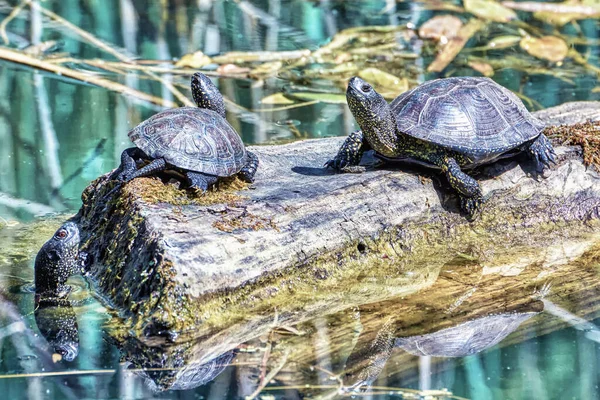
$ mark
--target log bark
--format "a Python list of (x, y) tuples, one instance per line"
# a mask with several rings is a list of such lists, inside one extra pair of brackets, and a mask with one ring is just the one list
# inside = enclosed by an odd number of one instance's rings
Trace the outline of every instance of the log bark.
[[(532, 163), (525, 158), (505, 160), (482, 168), (476, 173), (488, 201), (479, 219), (470, 223), (458, 211), (457, 199), (443, 178), (434, 172), (399, 166), (376, 168), (373, 158), (365, 157), (366, 174), (334, 174), (321, 166), (336, 153), (344, 138), (313, 139), (284, 145), (251, 147), (261, 161), (255, 184), (228, 202), (202, 205), (156, 201), (158, 193), (149, 201), (145, 194), (157, 188), (156, 179), (141, 178), (120, 187), (106, 175), (93, 182), (82, 194), (83, 205), (77, 217), (82, 233), (83, 247), (94, 259), (88, 275), (100, 294), (139, 332), (158, 334), (191, 331), (195, 337), (278, 307), (286, 310), (280, 321), (289, 320), (294, 311), (301, 310), (305, 319), (326, 309), (333, 312), (353, 303), (363, 304), (413, 292), (434, 283), (437, 275), (433, 271), (459, 255), (485, 261), (486, 267), (511, 274), (535, 262), (551, 263), (564, 255), (547, 252), (552, 245), (579, 240), (595, 233), (600, 203), (600, 176), (595, 169), (583, 166), (579, 147), (556, 147), (559, 163), (544, 179), (534, 176)], [(569, 124), (600, 118), (600, 102), (571, 103), (536, 113), (547, 124)]]

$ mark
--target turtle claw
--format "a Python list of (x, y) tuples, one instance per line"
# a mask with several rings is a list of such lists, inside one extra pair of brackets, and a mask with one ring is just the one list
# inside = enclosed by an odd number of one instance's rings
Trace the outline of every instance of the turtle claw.
[(556, 154), (550, 142), (545, 135), (541, 134), (529, 147), (529, 152), (531, 156), (534, 160), (536, 164), (536, 170), (540, 173), (544, 171), (544, 169), (551, 167), (550, 163), (556, 165)]
[(460, 197), (460, 204), (461, 210), (465, 213), (470, 221), (474, 220), (481, 208), (484, 202), (484, 201), (481, 195), (477, 195), (472, 197), (461, 196)]

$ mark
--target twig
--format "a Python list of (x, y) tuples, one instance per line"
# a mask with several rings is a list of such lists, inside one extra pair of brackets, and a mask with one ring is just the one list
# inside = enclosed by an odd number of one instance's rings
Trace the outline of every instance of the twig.
[(553, 3), (531, 2), (523, 2), (505, 1), (500, 4), (506, 7), (513, 9), (530, 12), (549, 12), (561, 14), (579, 14), (583, 16), (592, 17), (600, 15), (600, 9), (597, 7), (577, 4)]
[(135, 62), (130, 58), (117, 51), (103, 41), (97, 38), (93, 35), (81, 29), (75, 25), (53, 12), (42, 7), (37, 3), (29, 1), (28, 3), (30, 7), (35, 8), (42, 12), (46, 16), (64, 26), (75, 33), (87, 42), (112, 55), (122, 61), (129, 63)]
[(21, 11), (21, 10), (31, 2), (31, 0), (25, 0), (18, 5), (19, 6), (14, 7), (10, 14), (0, 23), (0, 34), (5, 44), (9, 44), (10, 42), (6, 32), (6, 27)]
[(158, 80), (182, 103), (186, 106), (192, 107), (196, 107), (196, 104), (189, 99), (184, 95), (170, 82), (162, 77), (160, 77), (154, 73), (150, 71), (145, 71), (145, 73), (154, 79)]
[(272, 369), (266, 377), (263, 383), (260, 384), (254, 392), (250, 395), (246, 397), (246, 400), (252, 400), (256, 398), (261, 392), (268, 383), (270, 381), (274, 378), (285, 365), (287, 361), (290, 352), (288, 348), (283, 355), (282, 359), (278, 365)]
[(58, 65), (50, 63), (44, 60), (37, 59), (17, 51), (4, 47), (0, 47), (0, 58), (9, 61), (29, 66), (35, 68), (51, 72), (71, 78), (80, 81), (96, 85), (125, 95), (129, 95), (145, 101), (165, 107), (173, 108), (178, 106), (173, 102), (164, 100), (158, 97), (130, 88), (126, 86), (100, 77), (92, 76)]

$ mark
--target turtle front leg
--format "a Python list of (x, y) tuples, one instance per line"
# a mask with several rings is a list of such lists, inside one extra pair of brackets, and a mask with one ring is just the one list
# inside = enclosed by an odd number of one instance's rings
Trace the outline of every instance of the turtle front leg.
[(528, 152), (531, 158), (535, 161), (536, 165), (536, 170), (539, 172), (543, 172), (545, 168), (549, 168), (551, 163), (556, 164), (555, 157), (555, 152), (551, 143), (544, 134), (541, 134), (529, 145)]
[(254, 176), (257, 170), (259, 163), (258, 157), (253, 153), (247, 150), (247, 160), (246, 165), (244, 165), (238, 174), (241, 179), (246, 182), (250, 183), (254, 182)]
[(440, 167), (445, 174), (450, 184), (459, 194), (461, 210), (467, 214), (469, 219), (473, 219), (476, 213), (483, 203), (483, 197), (479, 183), (474, 179), (463, 172), (455, 159), (451, 157), (446, 156), (438, 158), (435, 163)]
[(133, 174), (137, 169), (136, 160), (142, 157), (141, 151), (137, 147), (133, 147), (124, 150), (121, 154), (121, 161), (120, 165), (114, 173), (111, 179), (115, 179), (117, 180), (124, 181), (126, 177)]
[(186, 174), (190, 188), (197, 189), (204, 192), (211, 186), (217, 182), (218, 177), (210, 175), (207, 175), (195, 172), (187, 171)]
[(360, 173), (365, 171), (364, 167), (358, 166), (365, 151), (369, 149), (370, 147), (365, 138), (362, 131), (358, 130), (353, 132), (347, 137), (334, 159), (330, 160), (325, 163), (325, 168), (332, 168), (337, 171), (342, 172)]
[(165, 170), (167, 165), (165, 160), (163, 158), (159, 158), (154, 160), (148, 164), (143, 167), (128, 174), (124, 173), (121, 177), (121, 181), (127, 182), (139, 177), (149, 176), (161, 171)]

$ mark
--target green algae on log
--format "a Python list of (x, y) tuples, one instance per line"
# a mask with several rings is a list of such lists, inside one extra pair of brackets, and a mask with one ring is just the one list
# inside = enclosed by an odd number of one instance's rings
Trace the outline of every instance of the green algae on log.
[[(126, 318), (135, 331), (150, 334), (190, 330), (194, 336), (207, 334), (208, 330), (245, 320), (273, 308), (314, 313), (323, 308), (338, 309), (353, 301), (375, 301), (413, 291), (436, 281), (429, 269), (461, 256), (486, 260), (488, 268), (507, 268), (516, 271), (532, 263), (549, 263), (555, 255), (544, 250), (553, 244), (571, 241), (595, 231), (600, 205), (600, 174), (582, 164), (580, 147), (556, 147), (559, 163), (544, 180), (532, 176), (533, 166), (527, 159), (506, 160), (482, 168), (478, 176), (488, 202), (480, 218), (471, 223), (458, 213), (457, 200), (440, 175), (401, 166), (382, 169), (373, 168), (374, 160), (366, 157), (367, 173), (337, 175), (320, 167), (338, 150), (342, 137), (251, 148), (262, 161), (253, 186), (231, 201), (214, 198), (215, 204), (174, 203), (145, 200), (140, 193), (151, 180), (138, 180), (113, 190), (117, 183), (103, 175), (84, 191), (82, 208), (79, 214), (84, 250), (93, 256), (90, 277), (100, 294)], [(561, 106), (536, 113), (546, 124), (576, 123), (599, 117), (600, 103), (587, 102)], [(426, 174), (433, 179), (423, 184), (418, 174)], [(414, 283), (414, 275), (423, 277), (418, 283)], [(219, 229), (223, 224), (231, 229)]]

